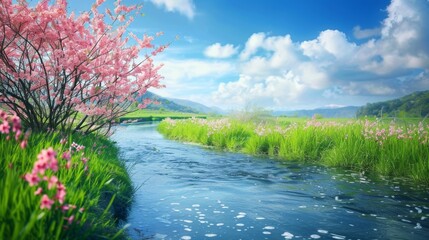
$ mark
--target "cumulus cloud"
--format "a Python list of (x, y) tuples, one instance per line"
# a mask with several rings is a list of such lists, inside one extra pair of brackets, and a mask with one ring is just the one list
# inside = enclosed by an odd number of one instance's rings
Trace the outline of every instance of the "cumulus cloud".
[[(243, 104), (251, 102), (259, 102), (271, 107), (282, 107), (292, 101), (310, 104), (315, 101), (338, 100), (351, 95), (363, 101), (368, 97), (397, 96), (429, 87), (429, 13), (429, 1), (413, 0), (393, 0), (387, 8), (388, 15), (378, 28), (370, 29), (362, 29), (358, 26), (353, 30), (356, 38), (368, 40), (359, 44), (350, 40), (345, 33), (339, 30), (331, 29), (321, 31), (317, 38), (295, 43), (290, 35), (278, 36), (271, 36), (266, 33), (255, 33), (250, 36), (239, 56), (240, 76), (234, 81), (220, 84), (218, 88), (213, 94), (213, 99), (219, 103), (228, 104), (233, 99), (236, 103)], [(314, 95), (309, 98), (310, 91)], [(330, 104), (339, 104), (334, 101)]]
[(221, 45), (220, 43), (216, 43), (214, 44), (209, 46), (205, 49), (204, 54), (205, 56), (213, 58), (228, 58), (234, 55), (238, 52), (238, 47), (235, 47), (231, 44)]
[[(182, 98), (192, 99), (189, 97), (192, 95), (194, 100), (200, 100), (202, 99), (206, 101), (199, 101), (211, 105), (207, 96), (211, 92), (217, 90), (217, 84), (215, 80), (229, 74), (235, 73), (235, 65), (230, 62), (214, 60), (188, 59), (169, 58), (159, 60), (165, 65), (161, 68), (160, 73), (164, 78), (161, 82), (166, 85), (166, 88), (160, 89), (156, 89), (150, 90), (165, 97)], [(201, 97), (205, 95), (205, 99)]]
[(358, 25), (353, 28), (353, 34), (355, 38), (360, 39), (365, 39), (373, 37), (378, 37), (381, 33), (381, 28), (377, 28), (363, 29)]
[(167, 11), (172, 12), (178, 12), (181, 14), (186, 16), (187, 18), (192, 19), (195, 15), (195, 6), (192, 0), (150, 0), (152, 3), (159, 7), (165, 8)]

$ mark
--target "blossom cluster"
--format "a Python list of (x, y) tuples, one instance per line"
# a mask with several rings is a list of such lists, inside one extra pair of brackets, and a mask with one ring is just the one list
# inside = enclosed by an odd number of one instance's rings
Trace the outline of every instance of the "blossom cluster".
[[(61, 182), (55, 174), (59, 170), (62, 165), (59, 162), (57, 157), (58, 155), (56, 151), (51, 147), (43, 150), (37, 155), (37, 160), (34, 164), (31, 172), (24, 175), (24, 179), (30, 184), (28, 185), (37, 187), (34, 193), (36, 195), (41, 195), (40, 208), (49, 210), (57, 203), (58, 208), (64, 211), (78, 208), (74, 205), (65, 203), (65, 199), (67, 193), (65, 185)], [(67, 162), (63, 167), (68, 170), (71, 166), (71, 153), (77, 149), (82, 150), (84, 147), (75, 143), (74, 142), (68, 151), (63, 152), (62, 156)], [(75, 215), (65, 218), (70, 225), (74, 221)], [(78, 212), (83, 212), (84, 208), (80, 208)]]
[(392, 121), (388, 126), (383, 126), (377, 122), (372, 122), (366, 119), (364, 123), (364, 128), (362, 133), (365, 139), (371, 139), (377, 141), (381, 146), (388, 138), (393, 138), (399, 140), (418, 140), (420, 144), (429, 144), (429, 126), (420, 121), (418, 124), (404, 125), (399, 125)]
[(22, 132), (22, 128), (21, 121), (19, 117), (15, 115), (11, 115), (7, 114), (4, 110), (0, 109), (0, 133), (7, 135), (9, 135), (5, 138), (8, 140), (10, 139), (10, 134), (14, 134), (14, 137), (16, 141), (20, 141), (20, 147), (24, 149), (27, 145), (27, 143), (28, 133), (23, 136)]

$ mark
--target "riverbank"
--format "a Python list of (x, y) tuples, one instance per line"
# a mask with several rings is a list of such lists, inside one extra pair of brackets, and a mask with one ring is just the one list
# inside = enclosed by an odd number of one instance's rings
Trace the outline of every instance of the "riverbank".
[(174, 119), (186, 119), (194, 117), (197, 118), (201, 118), (205, 119), (207, 118), (207, 114), (188, 113), (180, 112), (165, 111), (157, 110), (141, 109), (123, 116), (118, 119), (118, 122), (123, 123), (127, 123), (150, 122), (156, 122), (161, 121), (167, 118)]
[(55, 133), (33, 133), (29, 136), (26, 148), (21, 148), (19, 142), (15, 142), (14, 136), (7, 136), (0, 134), (0, 159), (1, 163), (0, 176), (0, 239), (94, 239), (107, 238), (126, 239), (126, 234), (120, 226), (121, 220), (125, 220), (131, 203), (133, 192), (132, 184), (125, 165), (118, 157), (118, 149), (112, 142), (105, 138), (96, 136), (83, 136), (75, 135), (66, 137)]
[(306, 121), (292, 122), (274, 122), (266, 124), (258, 124), (251, 122), (243, 122), (224, 118), (211, 120), (198, 119), (180, 120), (164, 120), (157, 129), (165, 136), (171, 139), (200, 143), (204, 145), (213, 146), (219, 149), (256, 155), (265, 155), (277, 158), (284, 161), (291, 160), (298, 161), (313, 162), (328, 166), (341, 167), (347, 169), (352, 169), (360, 173), (409, 178), (418, 183), (429, 185), (429, 148), (428, 136), (429, 128), (427, 124), (409, 124), (385, 123), (367, 120), (333, 121), (311, 119)]

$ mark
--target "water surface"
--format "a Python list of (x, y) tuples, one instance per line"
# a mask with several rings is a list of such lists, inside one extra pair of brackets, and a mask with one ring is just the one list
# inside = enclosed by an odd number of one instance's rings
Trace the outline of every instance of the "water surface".
[(281, 163), (275, 160), (232, 153), (221, 152), (194, 145), (181, 143), (165, 139), (156, 130), (156, 125), (131, 125), (118, 127), (112, 139), (117, 142), (121, 150), (122, 157), (132, 168), (132, 179), (135, 185), (139, 187), (128, 220), (130, 224), (129, 233), (133, 239), (414, 239), (429, 239), (429, 190), (403, 181), (390, 179), (370, 179), (361, 174), (318, 166), (295, 163)]

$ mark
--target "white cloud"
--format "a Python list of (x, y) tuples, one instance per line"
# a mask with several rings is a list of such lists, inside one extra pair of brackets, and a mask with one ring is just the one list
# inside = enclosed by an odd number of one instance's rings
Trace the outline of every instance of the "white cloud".
[(244, 60), (246, 59), (256, 52), (258, 48), (262, 46), (265, 39), (265, 34), (263, 33), (254, 33), (247, 41), (245, 45), (245, 49), (242, 52), (240, 56), (240, 58)]
[(302, 105), (314, 105), (314, 101), (320, 104), (329, 100), (329, 104), (345, 104), (331, 101), (344, 101), (348, 96), (365, 101), (403, 94), (429, 87), (429, 12), (429, 1), (413, 0), (393, 0), (387, 9), (388, 16), (377, 29), (361, 29), (358, 25), (354, 30), (355, 37), (360, 39), (371, 38), (360, 44), (353, 42), (342, 31), (329, 29), (320, 32), (319, 36), (315, 39), (299, 42), (293, 42), (290, 35), (278, 36), (270, 36), (265, 33), (255, 33), (250, 36), (239, 56), (240, 76), (234, 81), (220, 84), (213, 94), (213, 100), (221, 104), (246, 104), (254, 102), (271, 107), (284, 107), (291, 102), (298, 102)]
[(358, 25), (353, 28), (353, 35), (358, 39), (365, 39), (373, 37), (377, 37), (378, 36), (381, 34), (381, 29), (379, 28), (377, 28), (363, 29)]
[(238, 47), (235, 47), (231, 44), (227, 44), (222, 46), (220, 43), (216, 43), (214, 44), (209, 46), (205, 49), (204, 54), (205, 56), (213, 58), (228, 58), (234, 55), (238, 52)]
[(216, 80), (227, 75), (234, 73), (236, 70), (235, 65), (230, 62), (214, 60), (188, 59), (170, 58), (165, 58), (163, 59), (158, 59), (165, 65), (161, 68), (160, 73), (164, 78), (161, 83), (167, 86), (166, 88), (160, 89), (151, 89), (156, 93), (166, 97), (181, 98), (188, 99), (192, 95), (194, 99), (201, 98), (207, 100), (203, 103), (210, 105), (208, 101), (211, 100), (206, 96), (217, 89), (217, 85)]
[(186, 16), (187, 18), (192, 19), (195, 15), (195, 6), (192, 0), (149, 0), (156, 5), (156, 6), (165, 8), (167, 11), (172, 12), (178, 12), (181, 14)]

